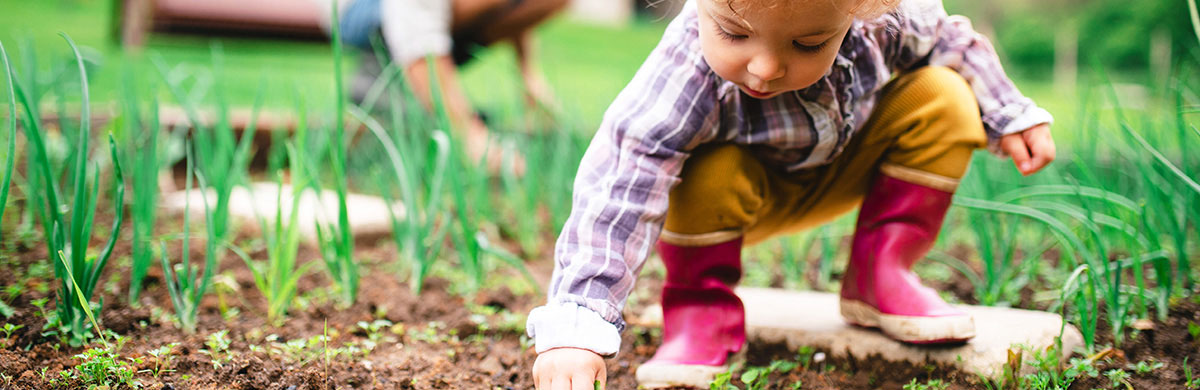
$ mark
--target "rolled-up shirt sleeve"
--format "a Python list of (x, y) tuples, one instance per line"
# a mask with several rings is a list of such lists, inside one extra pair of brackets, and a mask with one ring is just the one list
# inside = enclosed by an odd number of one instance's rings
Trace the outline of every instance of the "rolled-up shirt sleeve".
[(897, 10), (871, 23), (870, 34), (883, 50), (886, 62), (896, 71), (908, 70), (923, 64), (945, 66), (958, 72), (970, 85), (977, 99), (992, 151), (999, 153), (997, 145), (1001, 136), (1022, 131), (1038, 124), (1053, 122), (1052, 115), (1022, 94), (1007, 76), (989, 39), (974, 30), (966, 17), (947, 14), (940, 0), (905, 0)]
[(696, 14), (685, 10), (667, 29), (660, 43), (610, 107), (583, 158), (573, 187), (573, 209), (556, 243), (555, 266), (546, 305), (531, 312), (527, 324), (527, 332), (535, 341), (538, 353), (561, 347), (584, 348), (608, 357), (617, 352), (624, 323), (621, 312), (635, 279), (660, 232), (665, 217), (669, 192), (679, 180), (678, 176), (690, 150), (715, 136), (717, 112), (717, 81), (700, 55), (695, 24), (686, 22)]

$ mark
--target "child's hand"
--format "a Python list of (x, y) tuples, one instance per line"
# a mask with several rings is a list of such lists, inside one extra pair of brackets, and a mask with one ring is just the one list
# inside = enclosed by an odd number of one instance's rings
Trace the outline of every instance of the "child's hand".
[(1023, 175), (1027, 176), (1040, 170), (1055, 159), (1056, 151), (1056, 146), (1051, 136), (1048, 124), (1039, 124), (1021, 132), (1004, 135), (1000, 140), (1000, 148), (1011, 156), (1016, 167)]
[(594, 390), (595, 383), (599, 381), (601, 390), (606, 382), (606, 366), (601, 356), (589, 350), (573, 348), (555, 348), (539, 354), (533, 366), (533, 377), (537, 390)]

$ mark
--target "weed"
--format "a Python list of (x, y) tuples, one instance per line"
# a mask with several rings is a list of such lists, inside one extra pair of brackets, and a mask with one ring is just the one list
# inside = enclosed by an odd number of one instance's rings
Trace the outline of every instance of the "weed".
[[(363, 342), (363, 350), (364, 354), (369, 354), (383, 342), (392, 343), (397, 341), (395, 337), (390, 336), (384, 333), (385, 330), (389, 331), (393, 330), (396, 325), (387, 320), (380, 319), (370, 322), (362, 321), (358, 322), (356, 326), (366, 335), (367, 340)], [(402, 329), (400, 331), (392, 333), (403, 333)]]
[(721, 373), (716, 375), (715, 376), (713, 381), (710, 385), (709, 390), (740, 390), (737, 386), (732, 383), (733, 374), (731, 370), (730, 372)]
[(797, 351), (796, 361), (805, 369), (809, 369), (814, 360), (814, 356), (817, 350), (809, 346), (801, 346)]
[(202, 349), (198, 352), (209, 356), (214, 368), (219, 368), (225, 363), (232, 359), (232, 355), (229, 349), (232, 343), (228, 338), (228, 330), (222, 330), (213, 333), (208, 336), (205, 343), (208, 349)]
[(1164, 363), (1152, 361), (1139, 361), (1138, 363), (1129, 365), (1127, 368), (1134, 371), (1138, 375), (1144, 376), (1160, 368), (1164, 367)]
[(73, 379), (77, 378), (90, 388), (105, 386), (112, 389), (118, 389), (122, 386), (132, 389), (141, 387), (141, 383), (134, 379), (136, 372), (129, 364), (122, 362), (115, 352), (107, 348), (92, 348), (86, 350), (81, 354), (74, 357), (83, 361), (75, 369), (75, 373), (65, 372), (64, 379)]
[(1185, 357), (1182, 363), (1184, 374), (1185, 382), (1184, 384), (1186, 389), (1192, 390), (1196, 389), (1200, 389), (1200, 377), (1193, 377), (1193, 373), (1191, 368), (1188, 364), (1188, 358), (1190, 357)]
[(155, 359), (155, 365), (153, 369), (148, 371), (156, 378), (157, 378), (163, 373), (175, 372), (171, 368), (171, 364), (174, 357), (174, 350), (180, 343), (174, 342), (146, 352)]
[(7, 339), (11, 338), (12, 333), (24, 327), (24, 325), (14, 325), (10, 323), (5, 323), (1, 329), (0, 327), (0, 332), (4, 332), (4, 338)]
[(1104, 372), (1104, 376), (1111, 382), (1111, 388), (1116, 389), (1124, 386), (1131, 390), (1133, 389), (1132, 384), (1129, 382), (1130, 374), (1124, 370), (1118, 368), (1114, 368)]
[(903, 390), (944, 390), (948, 388), (949, 384), (937, 379), (932, 379), (924, 383), (918, 383), (915, 378), (903, 386)]

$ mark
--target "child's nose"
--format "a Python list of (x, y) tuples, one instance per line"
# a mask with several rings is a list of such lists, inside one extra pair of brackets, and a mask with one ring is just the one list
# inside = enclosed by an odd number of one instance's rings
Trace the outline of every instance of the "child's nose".
[(770, 53), (764, 53), (753, 57), (747, 65), (747, 72), (753, 76), (765, 82), (781, 78), (784, 76), (784, 68), (778, 57)]

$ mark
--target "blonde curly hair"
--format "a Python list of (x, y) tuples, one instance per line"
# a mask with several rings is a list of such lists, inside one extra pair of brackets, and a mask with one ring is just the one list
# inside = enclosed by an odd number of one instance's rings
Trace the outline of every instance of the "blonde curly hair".
[[(894, 10), (900, 5), (901, 0), (854, 0), (855, 4), (853, 8), (846, 10), (857, 19), (864, 20), (874, 19)], [(740, 15), (742, 11), (752, 7), (760, 9), (774, 9), (778, 8), (796, 6), (813, 1), (823, 1), (821, 0), (715, 0), (713, 1), (726, 3), (736, 14)], [(823, 0), (826, 1), (837, 1), (835, 0)]]

